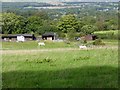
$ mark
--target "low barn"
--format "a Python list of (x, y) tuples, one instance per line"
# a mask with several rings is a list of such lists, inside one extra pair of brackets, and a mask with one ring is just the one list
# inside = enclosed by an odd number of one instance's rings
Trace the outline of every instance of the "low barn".
[(44, 33), (42, 36), (42, 39), (45, 40), (56, 40), (57, 38), (57, 34), (53, 32), (46, 32), (48, 33)]
[(36, 39), (34, 35), (35, 34), (6, 34), (8, 35), (3, 34), (1, 37), (3, 41), (17, 41), (17, 40), (21, 38), (19, 37), (23, 37), (25, 41), (26, 40), (35, 40)]
[(82, 40), (88, 40), (86, 41), (94, 40), (98, 38), (96, 35), (92, 35), (91, 34), (81, 37)]

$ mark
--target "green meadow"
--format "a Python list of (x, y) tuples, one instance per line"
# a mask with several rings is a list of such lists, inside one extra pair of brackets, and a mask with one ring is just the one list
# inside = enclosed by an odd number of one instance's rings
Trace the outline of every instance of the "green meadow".
[[(118, 86), (118, 55), (117, 40), (104, 40), (105, 44), (106, 44), (104, 48), (103, 47), (99, 48), (100, 46), (96, 48), (84, 50), (79, 49), (76, 45), (76, 42), (72, 42), (69, 46), (69, 44), (61, 43), (52, 43), (45, 46), (39, 47), (37, 47), (37, 42), (28, 42), (22, 43), (4, 42), (2, 43), (3, 47), (2, 54), (2, 72), (3, 88), (117, 88)], [(69, 47), (73, 49), (68, 49)], [(53, 49), (54, 48), (53, 52), (51, 49)], [(47, 50), (49, 51), (44, 51)]]
[[(78, 48), (78, 44), (79, 45), (82, 43), (79, 41), (74, 41), (73, 43), (73, 41), (68, 44), (69, 43), (63, 42), (53, 42), (47, 41), (45, 42), (45, 46), (39, 46), (37, 41), (25, 41), (27, 42), (22, 43), (24, 42), (2, 42), (2, 48), (0, 49), (5, 50), (26, 50), (39, 49), (39, 50), (42, 49), (47, 49), (62, 48)], [(105, 39), (103, 40), (102, 40), (105, 44), (107, 46), (118, 46), (118, 40), (111, 40)], [(87, 42), (88, 46), (91, 46), (91, 43), (94, 41), (89, 41)], [(42, 40), (41, 42), (43, 42)]]

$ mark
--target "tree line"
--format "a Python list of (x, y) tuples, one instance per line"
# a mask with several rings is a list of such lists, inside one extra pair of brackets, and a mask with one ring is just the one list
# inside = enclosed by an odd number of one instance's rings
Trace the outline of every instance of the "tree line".
[(56, 19), (51, 19), (47, 13), (43, 12), (37, 12), (27, 17), (26, 17), (22, 15), (18, 15), (14, 13), (8, 13), (4, 12), (3, 14), (2, 12), (2, 34), (22, 34), (27, 33), (32, 34), (41, 35), (46, 32), (56, 32), (62, 37), (67, 37), (78, 36), (87, 34), (91, 34), (95, 31), (110, 30), (117, 30), (118, 24), (117, 26), (117, 22), (113, 19), (106, 19), (101, 15), (100, 15), (96, 17), (87, 16), (85, 17), (78, 17), (77, 15), (73, 14), (71, 14), (61, 15), (61, 17)]

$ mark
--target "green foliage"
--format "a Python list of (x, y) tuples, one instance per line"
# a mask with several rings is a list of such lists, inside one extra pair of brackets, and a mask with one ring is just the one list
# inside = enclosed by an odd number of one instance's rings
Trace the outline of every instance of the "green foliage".
[(87, 44), (87, 40), (84, 40), (83, 43), (86, 44)]
[(78, 22), (75, 16), (71, 14), (63, 16), (62, 16), (58, 24), (58, 30), (63, 32), (64, 33), (73, 32), (71, 31), (76, 31), (77, 30), (79, 25), (78, 26)]
[(78, 23), (78, 30), (77, 28), (76, 32), (81, 32), (81, 29), (85, 24), (86, 26), (85, 21), (79, 20)]
[[(117, 16), (115, 15), (114, 16), (108, 15), (107, 13), (101, 13), (104, 14), (104, 16), (102, 15), (101, 16), (99, 15), (99, 17), (97, 18), (97, 20), (95, 24), (98, 27), (98, 30), (100, 30), (100, 31), (104, 31), (104, 30), (117, 30), (118, 28)], [(106, 16), (105, 15), (106, 15)], [(108, 16), (108, 17), (107, 17)]]
[(74, 32), (70, 32), (68, 33), (67, 34), (67, 38), (72, 41), (73, 40), (75, 39), (73, 38), (78, 36), (78, 34)]
[(83, 56), (81, 57), (75, 58), (74, 61), (84, 60), (88, 60), (92, 57), (88, 56)]
[(45, 33), (46, 32), (57, 32), (57, 27), (55, 23), (54, 25), (54, 22), (48, 20), (44, 20), (42, 24), (42, 26), (40, 26), (40, 27), (37, 31), (37, 33), (41, 35)]
[[(60, 11), (58, 10), (48, 10), (42, 11), (44, 10), (37, 11), (39, 10), (31, 10), (21, 11), (21, 10), (17, 12), (17, 10), (12, 13), (1, 13), (3, 14), (2, 18), (3, 20), (3, 24), (1, 20), (0, 23), (3, 25), (2, 29), (2, 33), (7, 34), (12, 34), (29, 33), (33, 34), (40, 35), (46, 32), (56, 32), (61, 36), (59, 37), (67, 38), (73, 41), (74, 37), (84, 36), (86, 34), (90, 34), (96, 31), (101, 30), (99, 31), (108, 30), (115, 30), (118, 28), (118, 24), (116, 16), (117, 15), (111, 12), (100, 12), (102, 13), (97, 12), (93, 12), (88, 8), (84, 10), (80, 11), (82, 12), (75, 13), (79, 10), (75, 8), (76, 9), (64, 9), (64, 11), (62, 12), (69, 12), (65, 15), (63, 15), (64, 13), (60, 13)], [(119, 35), (117, 35), (113, 33), (111, 33), (104, 35), (105, 34), (98, 35), (101, 37), (99, 38), (111, 39), (115, 39), (120, 38)], [(88, 15), (86, 14), (85, 13), (86, 10), (88, 13)], [(76, 34), (78, 31), (79, 35)], [(9, 12), (11, 11), (6, 11)], [(113, 15), (110, 14), (112, 13)], [(93, 8), (92, 10), (94, 10)], [(70, 14), (71, 13), (73, 14)], [(94, 14), (95, 13), (97, 14)]]
[(64, 38), (66, 38), (66, 34), (62, 32), (58, 32), (59, 37)]
[(85, 33), (86, 34), (91, 34), (98, 29), (96, 28), (98, 27), (91, 25), (86, 25), (81, 28), (81, 32)]
[(3, 23), (2, 28), (2, 33), (8, 34), (21, 33), (25, 33), (26, 32), (25, 29), (25, 24), (26, 26), (25, 22), (25, 18), (21, 16), (16, 15), (13, 13), (3, 13), (2, 16)]
[(57, 32), (57, 27), (56, 25), (57, 23), (53, 21), (51, 21), (46, 17), (48, 16), (43, 16), (47, 14), (45, 13), (41, 14), (41, 12), (39, 12), (34, 15), (27, 18), (26, 18), (22, 16), (17, 15), (13, 13), (4, 13), (2, 14), (3, 22), (2, 24), (2, 21), (0, 21), (3, 28), (2, 33), (7, 34), (19, 34), (23, 33), (21, 34), (25, 33), (38, 34), (42, 34), (46, 32)]
[(100, 39), (96, 39), (93, 43), (93, 45), (105, 45), (105, 43)]
[(68, 40), (64, 41), (66, 44), (70, 45), (72, 43)]
[[(38, 59), (40, 58), (34, 60), (35, 63), (50, 63), (54, 61), (54, 60), (48, 57), (45, 58), (41, 60), (42, 59)], [(28, 61), (27, 59), (27, 62), (32, 63), (34, 62), (32, 61)]]
[(43, 11), (37, 11), (32, 15), (35, 16), (39, 17), (44, 20), (49, 20), (49, 16), (48, 16), (47, 12)]
[[(66, 33), (72, 30), (76, 31), (81, 33), (82, 29), (83, 26), (87, 25), (91, 25), (96, 26), (99, 31), (110, 30), (117, 30), (119, 25), (118, 24), (118, 16), (119, 12), (117, 12), (117, 9), (114, 9), (118, 7), (118, 3), (93, 3), (89, 3), (83, 7), (79, 8), (78, 7), (74, 8), (55, 9), (43, 9), (39, 10), (31, 8), (32, 9), (23, 9), (26, 7), (36, 7), (37, 9), (38, 5), (39, 7), (48, 6), (53, 6), (45, 3), (21, 2), (17, 2), (9, 3), (4, 2), (2, 6), (3, 6), (3, 13), (5, 12), (9, 14), (9, 13), (13, 12), (15, 14), (15, 18), (16, 16), (20, 16), (24, 17), (25, 20), (21, 19), (19, 17), (19, 25), (15, 26), (13, 22), (13, 24), (13, 25), (8, 24), (9, 22), (7, 21), (6, 23), (7, 25), (3, 28), (3, 33), (34, 33), (41, 34), (47, 31), (54, 31), (58, 32), (58, 30)], [(29, 26), (26, 27), (27, 21), (26, 19), (31, 16), (35, 16), (41, 18), (42, 20), (46, 20), (46, 22), (52, 22), (55, 20), (56, 20), (56, 24), (53, 26), (52, 27), (49, 23), (45, 23), (47, 24), (42, 26), (41, 25), (33, 25), (31, 21), (32, 26), (31, 27)], [(74, 7), (74, 2), (70, 3), (66, 3), (69, 7), (69, 5), (73, 5)], [(103, 10), (108, 7), (111, 8), (110, 10), (106, 11)], [(85, 3), (75, 3), (75, 5), (79, 5), (78, 6), (83, 4)], [(32, 30), (32, 27), (35, 26), (35, 29), (37, 30)], [(11, 15), (13, 21), (14, 21), (13, 15)], [(26, 28), (30, 28), (30, 30), (26, 30)], [(70, 23), (71, 23), (74, 22), (73, 25), (69, 24)], [(16, 31), (16, 28), (13, 27), (19, 27)], [(59, 26), (59, 29), (56, 27), (57, 26)], [(98, 5), (100, 5), (99, 9), (98, 6)], [(62, 18), (62, 17), (64, 17), (63, 21)], [(69, 21), (74, 20), (71, 22)], [(24, 20), (25, 22), (25, 24), (24, 25)], [(6, 17), (6, 16), (7, 15), (3, 16)], [(101, 11), (98, 10), (100, 9)], [(65, 23), (60, 23), (63, 22)], [(60, 18), (60, 22), (59, 20)], [(78, 20), (75, 20), (76, 19)], [(58, 22), (58, 25), (57, 24)]]
[(88, 44), (87, 40), (80, 40), (79, 43), (81, 45), (86, 45), (86, 47), (89, 43)]
[(29, 17), (27, 19), (27, 23), (26, 28), (27, 32), (32, 33), (34, 33), (38, 31), (38, 29), (39, 31), (42, 25), (42, 19), (40, 17), (34, 16)]

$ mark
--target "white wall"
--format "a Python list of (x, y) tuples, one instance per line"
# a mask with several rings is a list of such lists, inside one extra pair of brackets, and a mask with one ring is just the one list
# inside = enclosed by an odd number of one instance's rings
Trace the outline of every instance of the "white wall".
[(23, 36), (17, 36), (17, 41), (21, 41), (24, 42), (25, 41), (25, 37)]

